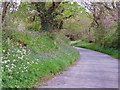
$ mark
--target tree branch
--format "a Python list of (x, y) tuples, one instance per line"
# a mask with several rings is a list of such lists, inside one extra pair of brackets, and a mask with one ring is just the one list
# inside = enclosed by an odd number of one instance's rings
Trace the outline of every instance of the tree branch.
[(49, 15), (50, 14), (57, 9), (62, 1), (63, 0), (56, 0), (58, 1), (54, 1), (53, 0), (52, 5), (48, 10)]

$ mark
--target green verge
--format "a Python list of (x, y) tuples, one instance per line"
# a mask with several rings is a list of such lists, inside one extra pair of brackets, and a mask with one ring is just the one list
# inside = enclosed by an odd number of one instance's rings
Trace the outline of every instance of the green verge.
[(85, 48), (97, 51), (107, 54), (115, 58), (120, 58), (120, 52), (114, 48), (106, 48), (101, 46), (94, 43), (88, 43), (81, 41), (72, 41), (71, 44), (73, 46), (84, 48)]
[(63, 35), (59, 33), (44, 33), (46, 32), (40, 33), (31, 33), (19, 31), (15, 31), (11, 34), (12, 38), (12, 39), (7, 37), (6, 39), (4, 34), (3, 33), (2, 48), (2, 54), (3, 52), (2, 61), (2, 67), (4, 68), (2, 72), (2, 80), (3, 88), (32, 88), (38, 81), (41, 82), (42, 82), (42, 78), (47, 76), (54, 75), (64, 70), (69, 66), (76, 60), (77, 60), (79, 56), (79, 52), (68, 44), (69, 40)]

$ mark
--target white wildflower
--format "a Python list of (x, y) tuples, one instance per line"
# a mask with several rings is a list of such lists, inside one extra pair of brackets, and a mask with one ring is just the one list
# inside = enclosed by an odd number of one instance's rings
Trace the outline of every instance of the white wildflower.
[(9, 67), (7, 64), (6, 67)]
[(15, 58), (13, 61), (14, 62), (16, 62)]
[(18, 71), (17, 74), (19, 73)]
[(10, 62), (10, 60), (7, 60), (7, 62)]
[(12, 70), (10, 69), (7, 70), (10, 72), (12, 72)]
[(11, 65), (14, 66), (13, 62)]
[(34, 61), (31, 62), (34, 63)]
[(21, 57), (18, 57), (19, 60)]
[(11, 68), (13, 69), (15, 67), (12, 66)]
[(8, 61), (4, 61), (5, 65), (7, 62)]
[(2, 51), (5, 52), (5, 50)]
[(27, 64), (30, 64), (30, 62), (27, 62)]

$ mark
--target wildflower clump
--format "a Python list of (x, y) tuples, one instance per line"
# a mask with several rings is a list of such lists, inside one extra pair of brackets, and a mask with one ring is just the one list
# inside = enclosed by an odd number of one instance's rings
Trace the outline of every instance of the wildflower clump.
[[(61, 71), (62, 71), (71, 64), (78, 58), (79, 54), (77, 51), (67, 44), (66, 43), (62, 44), (60, 44), (60, 41), (64, 42), (62, 40), (58, 40), (58, 41), (54, 39), (54, 40), (45, 34), (35, 35), (23, 33), (20, 32), (20, 33), (16, 31), (13, 35), (14, 39), (3, 40), (2, 59), (2, 80), (3, 88), (30, 88), (32, 87), (43, 77), (55, 74)], [(21, 39), (22, 43), (20, 41)], [(58, 36), (57, 34), (56, 36)], [(25, 44), (27, 45), (24, 45)]]

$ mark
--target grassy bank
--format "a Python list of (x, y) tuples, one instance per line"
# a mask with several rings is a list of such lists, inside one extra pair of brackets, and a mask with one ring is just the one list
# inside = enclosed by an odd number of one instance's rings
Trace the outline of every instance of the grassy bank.
[(117, 50), (113, 48), (108, 48), (102, 47), (98, 45), (97, 45), (94, 43), (88, 43), (80, 41), (73, 41), (72, 40), (71, 45), (78, 47), (80, 47), (89, 49), (101, 52), (109, 55), (115, 58), (120, 58), (120, 52)]
[(2, 82), (3, 88), (30, 88), (32, 87), (40, 80), (41, 83), (41, 79), (46, 76), (54, 75), (57, 73), (62, 71), (74, 62), (79, 56), (79, 52), (74, 49), (68, 44), (69, 40), (63, 35), (59, 33), (48, 33), (42, 32), (44, 33), (25, 32), (19, 31), (15, 31), (13, 32), (12, 32), (10, 37), (9, 38), (5, 36), (6, 34), (3, 35), (2, 46), (2, 54), (3, 52), (2, 61), (2, 69), (3, 67), (2, 76)]

